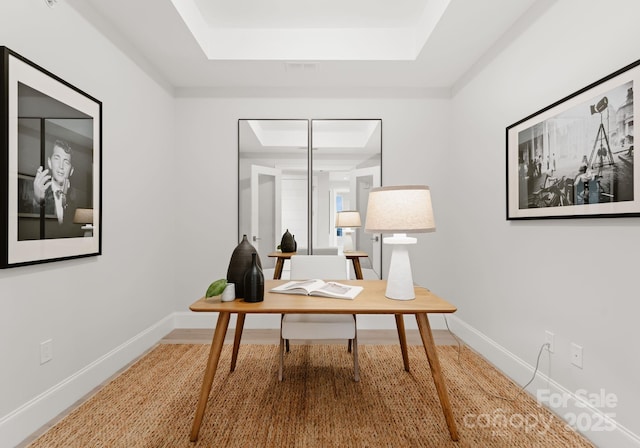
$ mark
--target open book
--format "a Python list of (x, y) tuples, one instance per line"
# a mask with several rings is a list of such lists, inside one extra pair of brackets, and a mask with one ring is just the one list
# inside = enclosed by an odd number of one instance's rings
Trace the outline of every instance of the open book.
[(334, 282), (328, 282), (318, 279), (301, 281), (291, 281), (270, 290), (271, 292), (292, 294), (316, 296), (344, 299), (354, 299), (364, 288), (360, 286), (356, 286), (346, 285)]

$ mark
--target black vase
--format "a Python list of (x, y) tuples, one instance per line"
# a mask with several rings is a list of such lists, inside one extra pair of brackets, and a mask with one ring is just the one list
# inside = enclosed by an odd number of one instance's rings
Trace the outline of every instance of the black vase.
[[(234, 250), (231, 257), (227, 273), (227, 282), (235, 284), (236, 297), (243, 298), (244, 296), (244, 275), (251, 266), (252, 262), (252, 254), (257, 252), (256, 248), (247, 240), (247, 235), (243, 235), (242, 241), (239, 244)], [(257, 257), (257, 264), (260, 269), (261, 265), (259, 257)]]
[(288, 229), (287, 229), (285, 233), (283, 235), (281, 241), (280, 248), (282, 252), (295, 252), (296, 250), (297, 245), (295, 241), (294, 236), (290, 233)]
[(264, 298), (264, 276), (262, 270), (258, 265), (259, 258), (255, 252), (252, 255), (252, 260), (250, 268), (246, 272), (244, 276), (244, 295), (242, 297), (245, 302), (261, 302)]

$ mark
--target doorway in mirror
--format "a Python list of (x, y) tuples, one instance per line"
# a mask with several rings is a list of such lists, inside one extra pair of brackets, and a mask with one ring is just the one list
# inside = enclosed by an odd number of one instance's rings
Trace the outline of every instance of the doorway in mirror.
[[(247, 234), (260, 255), (267, 279), (272, 275), (276, 258), (268, 256), (278, 249), (282, 235), (288, 229), (295, 237), (300, 254), (344, 253), (344, 229), (336, 226), (336, 218), (341, 211), (353, 210), (358, 212), (364, 224), (369, 190), (381, 185), (382, 135), (382, 121), (378, 119), (290, 119), (240, 119), (238, 123), (238, 161), (239, 235)], [(365, 278), (380, 278), (382, 249), (381, 238), (363, 233), (363, 227), (348, 227), (352, 243), (345, 249), (363, 252), (367, 255), (360, 258)], [(286, 278), (288, 264), (284, 265), (282, 277)]]

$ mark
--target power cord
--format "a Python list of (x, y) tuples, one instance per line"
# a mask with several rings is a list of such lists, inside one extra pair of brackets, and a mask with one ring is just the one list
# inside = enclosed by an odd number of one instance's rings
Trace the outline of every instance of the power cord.
[[(540, 358), (542, 353), (545, 348), (550, 348), (550, 344), (547, 342), (540, 347), (537, 357), (535, 369), (531, 378), (524, 386), (520, 387), (517, 393), (512, 398), (505, 397), (488, 391), (479, 383), (475, 377), (468, 375), (476, 384), (480, 389), (488, 395), (503, 400), (512, 402), (532, 383), (536, 376), (538, 370)], [(462, 344), (464, 344), (451, 330), (446, 316), (443, 315), (447, 329), (450, 335), (456, 340), (458, 348), (458, 363), (461, 364), (461, 354)], [(461, 369), (466, 373), (467, 369)]]

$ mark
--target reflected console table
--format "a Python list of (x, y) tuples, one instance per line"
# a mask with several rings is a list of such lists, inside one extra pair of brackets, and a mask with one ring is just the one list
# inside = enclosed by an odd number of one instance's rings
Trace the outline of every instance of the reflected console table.
[[(360, 258), (364, 258), (368, 257), (367, 252), (361, 251), (345, 251), (344, 254), (346, 258), (351, 260), (353, 264), (356, 279), (363, 280), (363, 275), (360, 260)], [(291, 256), (296, 255), (296, 252), (281, 252), (276, 252), (268, 253), (268, 257), (276, 258), (276, 261), (273, 279), (281, 279), (282, 272), (285, 260), (289, 260)]]

